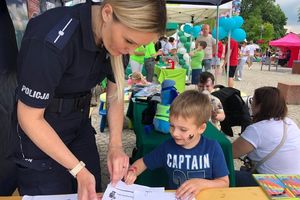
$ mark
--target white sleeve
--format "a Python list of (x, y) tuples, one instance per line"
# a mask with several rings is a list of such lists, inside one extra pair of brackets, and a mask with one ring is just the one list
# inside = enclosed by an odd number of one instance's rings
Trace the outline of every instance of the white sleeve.
[(259, 146), (260, 146), (260, 141), (261, 139), (257, 129), (254, 125), (251, 125), (247, 127), (242, 134), (241, 137), (251, 144), (256, 148)]
[(216, 45), (216, 39), (215, 39), (212, 37), (211, 36), (212, 42), (213, 43), (211, 44)]

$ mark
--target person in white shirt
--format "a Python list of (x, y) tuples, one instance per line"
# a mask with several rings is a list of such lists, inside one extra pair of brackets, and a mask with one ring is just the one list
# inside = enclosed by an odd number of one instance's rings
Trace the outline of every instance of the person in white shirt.
[[(251, 105), (253, 114), (253, 118), (254, 124), (248, 126), (239, 138), (233, 142), (233, 157), (236, 158), (246, 155), (253, 161), (258, 162), (265, 158), (269, 154), (280, 144), (284, 134), (284, 124), (287, 125), (286, 133), (287, 137), (283, 144), (275, 153), (256, 168), (257, 173), (266, 174), (300, 174), (300, 131), (294, 121), (287, 117), (287, 108), (285, 100), (279, 89), (272, 87), (263, 87), (255, 90), (253, 101)], [(236, 171), (236, 186), (251, 186), (255, 184), (250, 172), (242, 171)]]
[(197, 41), (204, 41), (207, 43), (207, 47), (205, 49), (205, 55), (203, 61), (204, 70), (209, 72), (210, 70), (211, 72), (212, 58), (216, 51), (216, 41), (212, 36), (210, 33), (210, 27), (208, 24), (204, 24), (202, 27), (202, 33), (198, 39), (197, 37)]
[(173, 37), (169, 37), (168, 41), (165, 45), (165, 46), (162, 47), (164, 55), (168, 55), (170, 54), (172, 49), (177, 48), (175, 42), (175, 38)]
[(252, 39), (247, 46), (246, 47), (246, 48), (249, 52), (248, 61), (247, 59), (248, 69), (252, 69), (253, 61), (257, 45), (253, 44), (253, 43)]
[(239, 58), (238, 65), (236, 70), (235, 75), (236, 80), (241, 81), (242, 79), (243, 71), (243, 67), (245, 64), (248, 58), (249, 54), (249, 48), (246, 47), (246, 43), (245, 40), (242, 44), (242, 45), (239, 52)]

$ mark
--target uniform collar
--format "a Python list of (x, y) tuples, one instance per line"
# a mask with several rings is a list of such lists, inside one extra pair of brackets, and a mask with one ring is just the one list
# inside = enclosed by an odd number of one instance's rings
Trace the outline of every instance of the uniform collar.
[(92, 24), (91, 15), (91, 5), (92, 5), (90, 0), (87, 0), (85, 4), (84, 3), (82, 7), (80, 10), (80, 18), (82, 33), (83, 41), (83, 45), (85, 49), (92, 51), (100, 51), (101, 49), (96, 45), (93, 34), (92, 27), (91, 22)]

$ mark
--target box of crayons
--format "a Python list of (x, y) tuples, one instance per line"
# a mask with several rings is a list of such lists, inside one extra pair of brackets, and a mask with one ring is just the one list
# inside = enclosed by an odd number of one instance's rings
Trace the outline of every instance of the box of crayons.
[(253, 174), (253, 176), (258, 183), (268, 196), (271, 199), (300, 199), (300, 176), (298, 175), (285, 175), (265, 174)]

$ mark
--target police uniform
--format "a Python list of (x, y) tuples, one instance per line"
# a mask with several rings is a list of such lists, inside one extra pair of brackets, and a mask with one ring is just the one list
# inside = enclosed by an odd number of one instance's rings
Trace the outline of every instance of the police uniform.
[[(39, 16), (30, 20), (23, 38), (18, 63), (18, 81), (17, 98), (30, 107), (46, 109), (44, 116), (47, 121), (54, 129), (62, 140), (77, 158), (85, 162), (87, 169), (96, 177), (96, 191), (100, 192), (100, 163), (94, 136), (95, 131), (91, 125), (89, 117), (90, 89), (107, 77), (110, 81), (114, 81), (113, 74), (108, 53), (105, 48), (96, 46), (93, 35), (91, 21), (91, 1), (86, 3), (70, 7), (61, 7), (50, 10)], [(19, 139), (19, 146), (16, 155), (19, 173), (19, 187), (21, 195), (37, 195), (77, 193), (76, 181), (69, 172), (39, 149), (26, 135), (18, 125), (17, 132)]]

